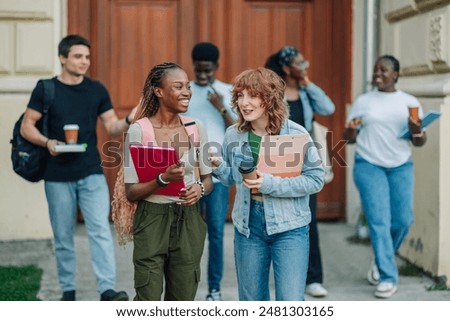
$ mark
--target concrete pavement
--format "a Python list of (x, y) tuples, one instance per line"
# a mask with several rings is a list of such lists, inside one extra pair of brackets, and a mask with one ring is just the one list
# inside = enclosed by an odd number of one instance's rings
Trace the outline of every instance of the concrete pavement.
[[(324, 270), (324, 286), (328, 289), (329, 293), (325, 299), (318, 299), (306, 296), (306, 300), (347, 301), (367, 301), (378, 300), (373, 295), (374, 287), (369, 285), (365, 277), (371, 260), (371, 250), (369, 245), (355, 243), (348, 240), (354, 233), (354, 229), (344, 223), (318, 223)], [(61, 292), (57, 279), (51, 240), (40, 241), (0, 242), (0, 265), (18, 265), (35, 264), (42, 268), (44, 272), (38, 297), (42, 300), (60, 300)], [(76, 230), (77, 266), (77, 299), (87, 301), (99, 300), (99, 295), (95, 290), (95, 280), (90, 263), (88, 245), (84, 224), (78, 224)], [(401, 276), (397, 293), (388, 300), (414, 301), (450, 301), (450, 291), (432, 291), (426, 290), (433, 284), (433, 280), (424, 275), (408, 277)], [(222, 293), (224, 301), (237, 300), (237, 290), (233, 254), (233, 225), (227, 222), (225, 232), (225, 270), (222, 285)], [(134, 297), (132, 255), (132, 245), (128, 244), (124, 247), (117, 245), (116, 249), (117, 265), (117, 289), (127, 291), (131, 298)], [(197, 295), (195, 300), (204, 300), (207, 293), (206, 271), (207, 251), (205, 247), (202, 263), (202, 278)], [(399, 265), (404, 264), (403, 260), (398, 258)]]

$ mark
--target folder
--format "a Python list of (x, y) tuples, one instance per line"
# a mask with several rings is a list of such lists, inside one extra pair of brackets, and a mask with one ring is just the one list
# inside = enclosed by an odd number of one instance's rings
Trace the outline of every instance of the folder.
[[(424, 129), (427, 127), (441, 116), (442, 113), (437, 111), (429, 111), (423, 116), (422, 121), (422, 128)], [(411, 134), (408, 127), (406, 127), (402, 132), (400, 136), (400, 138), (409, 139), (411, 138)]]
[[(165, 172), (168, 167), (178, 162), (179, 160), (175, 149), (171, 147), (148, 146), (135, 144), (131, 144), (129, 148), (132, 160), (138, 176), (139, 182), (147, 182), (157, 178), (158, 175)], [(172, 196), (178, 197), (181, 189), (186, 187), (183, 180), (182, 181), (172, 182), (167, 186), (157, 189), (153, 194)]]
[(259, 154), (257, 168), (260, 172), (269, 173), (276, 176), (285, 177), (290, 177), (299, 176), (301, 173), (303, 165), (305, 153), (310, 136), (307, 134), (297, 134), (293, 135), (267, 135), (262, 137)]

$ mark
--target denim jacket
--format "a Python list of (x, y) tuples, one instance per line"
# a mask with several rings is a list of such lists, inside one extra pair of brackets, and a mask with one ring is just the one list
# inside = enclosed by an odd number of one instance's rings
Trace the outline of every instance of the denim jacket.
[(322, 89), (313, 83), (310, 83), (306, 86), (302, 86), (299, 90), (300, 94), (300, 98), (303, 106), (303, 111), (305, 127), (310, 133), (312, 130), (312, 122), (314, 117), (314, 113), (317, 113), (321, 115), (329, 115), (335, 112), (335, 105)]
[[(263, 183), (259, 190), (263, 195), (263, 201), (268, 235), (295, 229), (306, 225), (311, 221), (311, 214), (309, 206), (309, 195), (319, 192), (324, 184), (324, 170), (316, 148), (309, 137), (310, 143), (305, 151), (303, 168), (300, 176), (284, 178), (263, 173)], [(232, 214), (233, 222), (238, 231), (247, 237), (251, 234), (248, 225), (250, 210), (250, 191), (243, 183), (243, 178), (238, 169), (241, 160), (245, 157), (243, 152), (248, 148), (248, 132), (237, 132), (236, 124), (227, 129), (222, 149), (223, 162), (213, 171), (213, 175), (219, 179), (226, 186), (236, 184), (236, 195)], [(294, 134), (307, 133), (307, 129), (287, 119), (282, 126), (280, 134)]]

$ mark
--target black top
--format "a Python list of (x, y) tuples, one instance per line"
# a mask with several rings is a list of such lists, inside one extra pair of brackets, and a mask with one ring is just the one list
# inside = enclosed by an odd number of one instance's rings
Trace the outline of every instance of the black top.
[[(49, 181), (73, 181), (81, 179), (92, 174), (102, 174), (101, 160), (97, 147), (97, 141), (96, 128), (98, 116), (112, 108), (112, 104), (108, 92), (104, 86), (99, 82), (86, 77), (80, 84), (74, 85), (68, 85), (61, 82), (55, 77), (51, 79), (55, 82), (55, 94), (54, 101), (49, 110), (49, 138), (61, 141), (65, 141), (65, 137), (63, 128), (65, 124), (78, 124), (80, 128), (78, 138), (78, 143), (84, 143), (88, 145), (85, 153), (63, 153), (56, 157), (50, 156), (44, 176), (44, 180)], [(28, 107), (42, 113), (43, 107), (43, 86), (40, 82), (32, 92)]]
[(303, 109), (303, 106), (301, 101), (299, 97), (299, 99), (295, 101), (288, 101), (288, 103), (290, 107), (290, 115), (289, 119), (304, 127), (305, 125)]

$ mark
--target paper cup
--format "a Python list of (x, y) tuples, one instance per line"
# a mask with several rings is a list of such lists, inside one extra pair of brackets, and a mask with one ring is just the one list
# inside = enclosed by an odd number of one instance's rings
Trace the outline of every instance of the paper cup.
[(419, 107), (417, 106), (408, 106), (409, 114), (410, 117), (415, 121), (419, 121)]
[(68, 124), (63, 127), (63, 128), (65, 132), (65, 137), (67, 145), (68, 144), (77, 144), (77, 140), (78, 136), (79, 126), (75, 124)]

